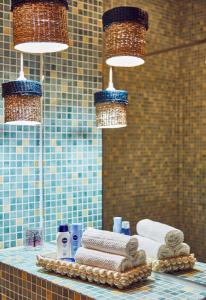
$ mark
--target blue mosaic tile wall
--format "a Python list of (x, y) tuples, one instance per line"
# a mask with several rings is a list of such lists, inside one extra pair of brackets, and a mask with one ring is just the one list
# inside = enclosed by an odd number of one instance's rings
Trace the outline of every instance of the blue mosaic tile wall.
[[(95, 109), (93, 103), (93, 93), (102, 86), (102, 31), (101, 27), (102, 1), (74, 1), (69, 2), (69, 27), (70, 47), (68, 51), (56, 54), (44, 55), (44, 73), (45, 77), (44, 88), (44, 123), (42, 131), (44, 139), (40, 140), (41, 127), (3, 125), (3, 99), (0, 97), (0, 249), (22, 245), (23, 233), (28, 226), (39, 227), (41, 216), (40, 196), (42, 184), (43, 189), (45, 236), (47, 241), (55, 239), (57, 227), (60, 223), (82, 222), (86, 226), (102, 227), (102, 140), (101, 131), (96, 128), (95, 115)], [(12, 39), (12, 29), (10, 9), (10, 0), (5, 0), (0, 6), (0, 78), (1, 82), (13, 80), (18, 76), (20, 61), (20, 54), (13, 50)], [(24, 69), (26, 77), (30, 79), (39, 80), (40, 56), (25, 54), (24, 59)], [(40, 178), (40, 171), (42, 166), (43, 180), (41, 185)], [(43, 164), (41, 164), (40, 153), (43, 152)]]

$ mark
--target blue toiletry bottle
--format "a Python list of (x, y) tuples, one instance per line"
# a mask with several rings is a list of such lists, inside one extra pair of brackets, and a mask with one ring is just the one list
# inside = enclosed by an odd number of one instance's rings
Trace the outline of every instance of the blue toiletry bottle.
[(113, 220), (113, 232), (120, 233), (121, 233), (122, 225), (122, 218), (120, 217), (114, 217)]
[(74, 258), (76, 253), (78, 249), (81, 245), (82, 231), (82, 224), (76, 223), (71, 225), (71, 254), (72, 258)]
[(129, 235), (130, 237), (131, 234), (130, 225), (129, 221), (124, 221), (123, 220), (122, 225), (121, 233), (125, 235)]

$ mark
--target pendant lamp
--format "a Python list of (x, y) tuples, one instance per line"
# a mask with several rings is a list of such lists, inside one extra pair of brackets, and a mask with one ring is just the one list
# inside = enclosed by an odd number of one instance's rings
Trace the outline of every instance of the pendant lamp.
[(68, 48), (69, 41), (68, 36), (68, 2), (65, 0), (11, 0), (11, 9), (13, 13), (13, 30), (14, 48), (22, 52), (33, 53), (48, 53), (62, 51)]
[(146, 42), (146, 32), (148, 29), (148, 13), (140, 8), (134, 7), (122, 6), (124, 7), (116, 7), (112, 9), (105, 12), (103, 16), (104, 43), (106, 62), (108, 65), (122, 67), (132, 67), (140, 65), (144, 63), (144, 59)]
[(23, 66), (23, 55), (21, 55), (21, 69), (19, 78), (17, 80), (8, 82), (2, 84), (2, 95), (4, 99), (4, 105), (5, 123), (13, 125), (35, 125), (40, 124), (41, 120), (41, 104), (42, 88), (40, 83), (36, 81), (28, 80), (24, 77)]
[(123, 90), (116, 90), (113, 85), (112, 78), (112, 68), (110, 68), (110, 79), (108, 88), (104, 90), (96, 92), (95, 95), (96, 117), (97, 128), (118, 128), (125, 127), (127, 126), (126, 111), (126, 107), (128, 103), (128, 92)]

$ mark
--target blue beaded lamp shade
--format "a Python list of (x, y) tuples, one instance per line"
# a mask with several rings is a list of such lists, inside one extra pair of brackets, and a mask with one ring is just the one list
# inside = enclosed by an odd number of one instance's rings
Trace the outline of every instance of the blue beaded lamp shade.
[(97, 127), (100, 128), (118, 128), (125, 127), (127, 126), (126, 111), (126, 107), (128, 103), (128, 92), (123, 90), (117, 90), (113, 88), (112, 79), (112, 74), (110, 69), (110, 83), (108, 89), (103, 90), (95, 93), (96, 118)]
[(5, 123), (16, 125), (20, 124), (21, 125), (35, 125), (40, 124), (41, 120), (41, 104), (42, 88), (40, 83), (36, 81), (26, 80), (18, 80), (14, 81), (8, 82), (2, 84), (2, 95), (4, 99), (4, 107)]
[(33, 53), (48, 53), (62, 51), (68, 48), (69, 43), (68, 34), (68, 4), (67, 0), (11, 0), (11, 10), (13, 13), (13, 30), (14, 48), (22, 52)]
[(103, 16), (104, 43), (106, 63), (111, 66), (128, 67), (132, 67), (140, 65), (144, 63), (145, 50), (146, 44), (146, 32), (148, 29), (148, 13), (140, 8), (124, 6), (125, 7), (116, 7), (112, 9), (105, 12)]

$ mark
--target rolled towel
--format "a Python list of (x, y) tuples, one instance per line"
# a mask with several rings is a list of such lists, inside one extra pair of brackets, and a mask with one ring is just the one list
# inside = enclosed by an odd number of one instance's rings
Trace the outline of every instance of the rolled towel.
[(97, 250), (88, 249), (81, 247), (77, 250), (75, 257), (76, 263), (90, 266), (95, 267), (97, 267), (113, 271), (120, 272), (124, 272), (127, 270), (132, 269), (132, 264), (131, 260), (123, 256), (116, 255), (104, 252), (96, 251)]
[(143, 264), (146, 264), (146, 254), (144, 250), (141, 249), (137, 251), (135, 256), (131, 257), (132, 263), (134, 268), (135, 267), (136, 267)]
[(136, 253), (138, 246), (138, 242), (136, 238), (134, 236), (132, 237), (117, 233), (106, 231), (94, 229), (88, 229), (83, 233), (82, 240), (82, 245), (86, 248), (110, 253), (115, 254), (122, 256), (134, 256)]
[(153, 259), (163, 259), (167, 258), (174, 257), (175, 254), (173, 249), (172, 249), (166, 245), (150, 239), (138, 235), (135, 237), (137, 237), (139, 245), (139, 248), (144, 250), (146, 254), (147, 257)]
[(175, 256), (186, 256), (190, 255), (190, 247), (189, 245), (185, 243), (182, 243), (180, 244), (174, 248)]
[(184, 241), (184, 236), (183, 232), (175, 228), (168, 225), (157, 222), (148, 219), (144, 219), (139, 222), (138, 222), (136, 227), (138, 235), (154, 240), (161, 243), (161, 244), (165, 244), (170, 247), (176, 247), (176, 246)]

